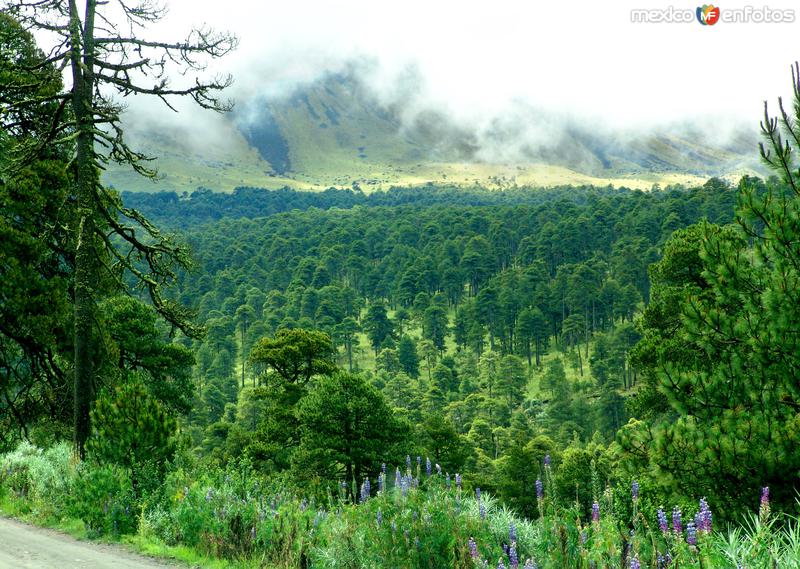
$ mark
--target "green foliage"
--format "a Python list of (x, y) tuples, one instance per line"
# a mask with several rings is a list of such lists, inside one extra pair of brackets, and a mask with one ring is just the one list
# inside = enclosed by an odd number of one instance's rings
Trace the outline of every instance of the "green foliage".
[(9, 490), (19, 497), (29, 500), (40, 508), (40, 514), (45, 515), (57, 513), (72, 492), (74, 462), (72, 450), (68, 443), (60, 443), (44, 450), (23, 441), (14, 451), (0, 456), (0, 487)]
[(266, 370), (274, 372), (282, 382), (299, 386), (303, 386), (314, 376), (320, 374), (328, 374), (334, 371), (335, 367), (332, 361), (334, 350), (330, 337), (325, 333), (313, 330), (295, 329), (279, 330), (274, 338), (262, 338), (253, 348), (250, 355), (250, 360), (253, 364), (263, 366)]
[(93, 465), (86, 463), (82, 464), (74, 481), (73, 493), (70, 497), (68, 510), (70, 514), (83, 521), (90, 537), (110, 534), (118, 536), (135, 532), (137, 528), (138, 503), (132, 482), (126, 470), (113, 464), (103, 465)]
[(341, 372), (330, 376), (321, 378), (300, 402), (297, 414), (301, 432), (300, 445), (294, 459), (294, 469), (299, 479), (330, 479), (361, 480), (365, 477), (376, 478), (382, 463), (388, 461), (399, 462), (400, 458), (407, 451), (410, 433), (408, 425), (394, 416), (381, 394), (361, 377)]
[(145, 471), (150, 467), (162, 472), (167, 461), (171, 459), (175, 451), (175, 442), (173, 438), (177, 423), (165, 410), (161, 404), (150, 395), (141, 383), (134, 381), (121, 386), (98, 398), (92, 411), (93, 432), (87, 444), (88, 455), (99, 463), (116, 465), (124, 469), (129, 473), (133, 491), (139, 496), (142, 490), (140, 486)]

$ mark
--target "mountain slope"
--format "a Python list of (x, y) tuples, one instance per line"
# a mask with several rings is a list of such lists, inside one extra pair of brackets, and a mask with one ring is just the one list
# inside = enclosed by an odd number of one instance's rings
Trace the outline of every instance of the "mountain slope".
[(360, 186), (365, 189), (432, 182), (465, 185), (508, 186), (512, 185), (609, 184), (648, 188), (654, 183), (693, 183), (711, 176), (735, 177), (756, 171), (754, 134), (742, 130), (721, 143), (710, 140), (700, 129), (680, 125), (658, 133), (614, 132), (576, 123), (560, 123), (535, 108), (521, 103), (485, 124), (463, 125), (434, 109), (412, 109), (404, 103), (383, 103), (353, 73), (332, 75), (284, 96), (240, 101), (236, 111), (205, 126), (185, 127), (159, 123), (139, 123), (131, 131), (139, 147), (157, 157), (162, 179), (156, 184), (145, 182), (120, 168), (110, 168), (105, 180), (121, 189), (190, 191), (199, 186), (226, 191), (238, 186), (316, 188)]

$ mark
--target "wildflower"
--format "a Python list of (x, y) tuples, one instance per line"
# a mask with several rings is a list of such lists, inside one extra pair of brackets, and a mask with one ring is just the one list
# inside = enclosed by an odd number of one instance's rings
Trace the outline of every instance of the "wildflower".
[(366, 478), (364, 482), (361, 486), (360, 493), (360, 501), (365, 502), (369, 498), (371, 493), (371, 489), (370, 485), (369, 478)]
[(710, 533), (712, 530), (712, 513), (705, 498), (701, 498), (699, 503), (700, 509), (698, 514), (700, 523), (696, 525), (698, 529), (707, 533)]
[(639, 497), (639, 484), (635, 479), (632, 483), (632, 500), (637, 501)]
[(480, 487), (476, 487), (476, 497), (479, 502), (481, 498), (481, 492)]
[(761, 495), (760, 504), (759, 515), (762, 521), (766, 521), (769, 515), (770, 510), (769, 487), (763, 487)]
[(505, 565), (502, 558), (500, 558), (497, 567), (497, 569), (506, 569)]
[(399, 469), (400, 468), (396, 468), (395, 479), (395, 486), (396, 488), (401, 486), (401, 475)]
[(456, 486), (458, 490), (461, 490), (462, 484), (461, 474), (457, 473), (455, 475), (455, 480)]
[(421, 456), (418, 455), (416, 458), (417, 465), (417, 469), (420, 470), (421, 468)]
[(658, 552), (657, 557), (657, 569), (664, 569), (665, 565), (665, 560), (663, 556), (660, 552)]
[(479, 503), (479, 513), (482, 520), (486, 520), (486, 511), (485, 504), (482, 500)]
[(549, 454), (549, 453), (545, 455), (544, 460), (544, 465), (546, 468), (551, 466), (551, 458)]
[(630, 564), (630, 569), (640, 569), (641, 567), (638, 557), (635, 556), (631, 559)]
[(473, 537), (470, 537), (468, 541), (468, 546), (470, 553), (471, 556), (473, 560), (477, 559), (479, 555), (477, 549), (477, 545)]
[(588, 535), (586, 531), (587, 530), (582, 530), (580, 536), (580, 540), (582, 545), (585, 545), (588, 539)]
[(679, 508), (675, 507), (672, 514), (673, 530), (676, 534), (682, 534), (681, 512)]
[(411, 467), (411, 459), (410, 455), (407, 455), (406, 458), (406, 466), (408, 471), (410, 471)]
[(516, 543), (512, 542), (511, 546), (509, 548), (509, 554), (508, 552), (510, 564), (511, 569), (517, 569), (519, 566), (519, 562), (517, 553), (516, 548)]
[(666, 535), (668, 532), (668, 521), (667, 516), (663, 509), (659, 508), (657, 512), (657, 515), (659, 527), (663, 534)]
[(446, 473), (446, 486), (448, 490), (451, 488), (451, 479), (449, 473), (450, 472)]
[(386, 473), (387, 468), (385, 463), (382, 463), (381, 471), (383, 474), (387, 474)]
[(599, 504), (597, 501), (594, 501), (592, 505), (592, 521), (596, 523), (598, 523), (600, 519), (600, 515)]
[(517, 540), (517, 536), (516, 527), (515, 525), (512, 521), (509, 526), (509, 539), (511, 543), (515, 543)]
[(383, 472), (379, 474), (378, 479), (378, 483), (379, 487), (378, 488), (378, 492), (383, 495), (384, 490), (385, 472)]
[(432, 468), (431, 462), (429, 458), (430, 457), (426, 457), (426, 474), (429, 478), (431, 476)]
[(532, 559), (528, 558), (525, 563), (523, 569), (537, 569), (537, 565), (535, 563)]
[(543, 497), (543, 484), (541, 480), (538, 477), (535, 483), (537, 499), (541, 500)]
[(697, 538), (695, 524), (691, 521), (687, 523), (687, 543), (691, 546), (695, 546), (697, 543)]

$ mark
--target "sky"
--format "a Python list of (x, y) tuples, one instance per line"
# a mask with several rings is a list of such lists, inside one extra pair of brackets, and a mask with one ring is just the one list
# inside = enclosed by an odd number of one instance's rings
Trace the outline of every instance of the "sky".
[[(238, 0), (170, 0), (168, 17), (145, 34), (156, 38), (181, 36), (192, 26), (207, 25), (236, 34), (241, 42), (236, 52), (212, 64), (213, 69), (232, 72), (235, 82), (230, 95), (239, 102), (258, 96), (281, 94), (354, 61), (371, 61), (366, 79), (381, 99), (390, 102), (409, 94), (408, 77), (413, 77), (413, 104), (419, 107), (435, 107), (464, 122), (498, 115), (522, 101), (555, 115), (622, 128), (649, 126), (688, 120), (710, 122), (722, 130), (737, 122), (758, 123), (764, 99), (790, 94), (789, 65), (799, 56), (800, 6), (794, 23), (720, 23), (704, 27), (695, 20), (687, 23), (631, 23), (631, 9), (697, 8), (697, 4), (667, 0), (542, 2), (530, 0), (497, 0), (490, 2), (435, 0), (388, 1), (296, 0), (289, 2)], [(768, 4), (748, 3), (755, 8), (789, 9), (792, 2)], [(747, 2), (719, 4), (722, 11), (747, 6)]]

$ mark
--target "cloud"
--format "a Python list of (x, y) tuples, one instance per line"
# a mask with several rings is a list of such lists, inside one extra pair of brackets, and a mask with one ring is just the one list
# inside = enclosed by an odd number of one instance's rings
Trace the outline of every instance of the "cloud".
[[(799, 23), (787, 24), (635, 24), (630, 21), (631, 8), (666, 8), (670, 0), (643, 0), (608, 3), (587, 1), (565, 4), (502, 0), (483, 2), (440, 0), (372, 1), (334, 0), (271, 2), (244, 0), (172, 0), (167, 18), (147, 32), (156, 37), (178, 38), (191, 26), (209, 25), (238, 34), (241, 43), (238, 51), (212, 65), (213, 70), (233, 73), (236, 83), (229, 93), (245, 107), (254, 98), (280, 96), (329, 73), (351, 68), (356, 61), (366, 83), (382, 103), (401, 107), (408, 125), (421, 113), (433, 110), (459, 125), (469, 126), (485, 147), (499, 131), (518, 131), (519, 145), (545, 143), (570, 123), (600, 132), (664, 130), (691, 122), (709, 138), (724, 141), (745, 125), (756, 127), (763, 99), (789, 93), (788, 67), (794, 57)], [(131, 115), (141, 117), (155, 111), (134, 101)], [(195, 123), (205, 127), (205, 119), (195, 119), (201, 112), (189, 111)]]

